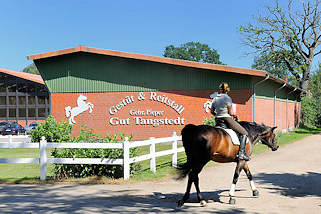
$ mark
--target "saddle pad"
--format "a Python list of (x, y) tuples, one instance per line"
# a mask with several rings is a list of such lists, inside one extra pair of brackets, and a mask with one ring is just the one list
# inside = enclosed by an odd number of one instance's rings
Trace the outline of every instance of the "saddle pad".
[(232, 138), (232, 143), (235, 145), (240, 145), (240, 142), (238, 137), (234, 130), (230, 129), (224, 129), (219, 127), (215, 127), (218, 128), (223, 129), (229, 136), (230, 134), (231, 140)]

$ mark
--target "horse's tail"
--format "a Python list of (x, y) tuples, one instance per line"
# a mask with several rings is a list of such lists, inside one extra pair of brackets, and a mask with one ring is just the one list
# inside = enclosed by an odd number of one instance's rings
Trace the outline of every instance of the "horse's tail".
[(189, 157), (191, 153), (193, 148), (193, 144), (195, 133), (197, 126), (196, 126), (192, 124), (188, 124), (183, 128), (181, 132), (183, 144), (187, 158), (187, 162), (185, 163), (179, 164), (177, 168), (179, 175), (177, 179), (179, 180), (185, 178), (191, 170), (192, 169), (190, 161), (190, 157)]
[(71, 113), (71, 107), (69, 106), (65, 108), (65, 114), (68, 119)]
[(191, 170), (191, 166), (190, 166), (189, 162), (185, 162), (187, 163), (179, 164), (178, 164), (177, 168), (176, 168), (178, 172), (178, 175), (177, 180), (180, 180), (186, 177)]

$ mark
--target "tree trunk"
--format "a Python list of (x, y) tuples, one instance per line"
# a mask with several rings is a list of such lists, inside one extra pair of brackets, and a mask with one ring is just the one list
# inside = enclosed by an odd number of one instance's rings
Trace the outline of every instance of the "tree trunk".
[(310, 64), (307, 64), (307, 68), (304, 70), (303, 71), (302, 78), (300, 84), (300, 88), (305, 91), (306, 91), (306, 95), (309, 97), (311, 97), (312, 96), (310, 92), (309, 91), (310, 76), (310, 72), (311, 66)]
[(302, 79), (301, 83), (300, 84), (300, 88), (306, 91), (308, 91), (309, 87), (309, 79)]

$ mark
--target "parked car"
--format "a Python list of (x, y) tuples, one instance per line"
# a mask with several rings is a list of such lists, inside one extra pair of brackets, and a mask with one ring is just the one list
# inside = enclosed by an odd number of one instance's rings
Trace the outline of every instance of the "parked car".
[(0, 129), (1, 129), (7, 125), (9, 123), (5, 121), (1, 122), (0, 123)]
[(0, 130), (2, 135), (15, 135), (24, 134), (26, 131), (24, 127), (17, 123), (8, 123), (8, 124), (2, 127), (1, 128)]
[(0, 128), (0, 133), (1, 135), (5, 135), (6, 133), (7, 127), (9, 126), (8, 123), (2, 122), (1, 121)]
[(33, 122), (29, 124), (28, 124), (25, 129), (27, 134), (29, 134), (31, 130), (35, 129), (37, 126), (38, 125), (37, 122)]

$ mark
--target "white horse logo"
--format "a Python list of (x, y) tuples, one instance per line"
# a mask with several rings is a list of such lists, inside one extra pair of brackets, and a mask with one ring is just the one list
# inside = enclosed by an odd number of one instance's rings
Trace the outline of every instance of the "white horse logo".
[(215, 92), (211, 94), (210, 97), (211, 99), (212, 97), (212, 101), (207, 101), (203, 104), (203, 108), (204, 108), (206, 113), (209, 113), (211, 109), (212, 103), (214, 99), (218, 94), (219, 93)]
[(94, 105), (91, 103), (90, 102), (86, 103), (85, 100), (87, 100), (87, 97), (83, 95), (79, 95), (78, 99), (77, 100), (77, 106), (73, 108), (72, 108), (69, 106), (65, 108), (65, 114), (68, 119), (69, 117), (69, 124), (73, 124), (72, 125), (76, 123), (74, 119), (74, 117), (80, 114), (89, 109), (89, 113), (92, 113)]

